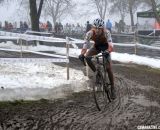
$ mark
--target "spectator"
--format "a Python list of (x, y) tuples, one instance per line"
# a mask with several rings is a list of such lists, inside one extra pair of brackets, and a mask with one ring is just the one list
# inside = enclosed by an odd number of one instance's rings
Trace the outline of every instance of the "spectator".
[(47, 26), (48, 32), (52, 31), (52, 25), (48, 20), (47, 22)]
[(69, 30), (69, 23), (66, 23), (64, 32), (66, 33), (70, 33)]
[(106, 23), (106, 30), (107, 28), (110, 32), (111, 34), (112, 24), (108, 18), (108, 21)]
[(45, 31), (44, 23), (40, 22), (39, 25), (40, 31)]
[(5, 21), (5, 25), (4, 29), (7, 30), (8, 30), (8, 21)]
[(119, 23), (119, 30), (120, 34), (122, 32), (124, 32), (125, 25), (126, 25), (124, 21), (122, 20), (120, 20)]
[(71, 34), (74, 34), (75, 32), (75, 25), (73, 23), (71, 26)]
[(77, 23), (77, 27), (80, 27), (80, 25), (81, 24)]
[(24, 25), (22, 21), (20, 21), (20, 32), (23, 32), (24, 30)]
[(43, 23), (43, 25), (44, 31), (48, 31), (48, 28), (47, 23)]
[(117, 22), (115, 22), (115, 31), (118, 32), (119, 30), (118, 31), (119, 27), (119, 23)]
[(25, 21), (23, 25), (23, 29), (24, 31), (28, 30), (28, 25)]
[(13, 28), (16, 29), (17, 29), (17, 22), (14, 22), (13, 24)]
[(80, 32), (81, 28), (80, 29), (80, 25), (81, 24), (77, 23), (76, 29), (75, 29), (77, 34)]
[(60, 21), (58, 27), (58, 31), (60, 34), (63, 30), (63, 26), (61, 22)]
[(156, 22), (155, 21), (154, 28), (154, 29), (158, 29), (159, 31), (160, 27), (160, 23)]
[(55, 24), (54, 30), (55, 28), (55, 33), (58, 33), (58, 27), (59, 25), (57, 21)]
[(68, 31), (71, 35), (72, 31), (72, 25), (70, 24), (68, 24)]
[(93, 26), (88, 22), (90, 21), (87, 21), (86, 30), (87, 33), (91, 28)]
[(12, 30), (13, 28), (13, 27), (12, 23), (9, 23), (8, 26), (8, 30)]

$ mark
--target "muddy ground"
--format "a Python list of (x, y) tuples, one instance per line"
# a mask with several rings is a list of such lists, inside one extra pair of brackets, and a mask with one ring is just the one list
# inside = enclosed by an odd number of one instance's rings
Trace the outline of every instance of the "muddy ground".
[[(0, 130), (64, 130), (136, 130), (139, 125), (155, 125), (160, 126), (160, 70), (151, 68), (146, 66), (142, 66), (133, 64), (125, 64), (113, 61), (113, 69), (115, 77), (115, 81), (117, 93), (117, 99), (108, 104), (104, 111), (98, 111), (96, 107), (93, 99), (92, 92), (88, 90), (84, 92), (74, 93), (65, 98), (58, 99), (54, 100), (48, 100), (44, 99), (37, 101), (26, 101), (4, 102), (0, 102)], [(78, 60), (74, 58), (70, 58), (70, 67), (84, 71), (84, 67)]]

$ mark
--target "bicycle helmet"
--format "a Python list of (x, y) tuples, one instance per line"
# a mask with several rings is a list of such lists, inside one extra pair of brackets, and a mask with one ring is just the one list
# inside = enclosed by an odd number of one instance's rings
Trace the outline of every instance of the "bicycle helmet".
[(104, 20), (99, 18), (98, 18), (94, 20), (93, 25), (94, 27), (99, 28), (104, 28)]

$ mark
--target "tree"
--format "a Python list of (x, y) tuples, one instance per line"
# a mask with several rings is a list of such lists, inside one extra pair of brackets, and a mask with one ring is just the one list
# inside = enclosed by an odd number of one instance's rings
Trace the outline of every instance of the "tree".
[(108, 1), (109, 0), (91, 0), (95, 5), (97, 9), (99, 16), (103, 19), (105, 19), (107, 9)]
[(23, 19), (23, 21), (27, 21), (28, 24), (31, 25), (30, 9), (29, 0), (27, 1), (21, 0), (17, 0), (17, 1), (19, 5), (19, 7), (16, 11), (16, 12), (20, 18), (21, 19)]
[(75, 6), (71, 0), (46, 0), (45, 3), (46, 1), (45, 6), (45, 13), (50, 16), (52, 17), (54, 25), (55, 25), (55, 24), (59, 18), (60, 19), (62, 16), (63, 15), (69, 13), (73, 8)]
[(160, 6), (160, 2), (159, 0), (143, 0), (143, 3), (147, 4), (147, 6), (151, 7), (153, 12), (154, 12), (155, 18), (156, 19), (159, 24), (160, 22), (160, 7), (159, 8), (157, 6), (159, 5)]
[(128, 0), (129, 2), (129, 10), (131, 21), (131, 26), (134, 26), (134, 22), (133, 13), (132, 4), (133, 6), (133, 0)]
[(128, 4), (126, 1), (127, 0), (110, 0), (112, 1), (111, 10), (110, 8), (110, 13), (113, 14), (119, 12), (121, 17), (122, 22), (124, 22), (124, 19), (127, 14), (128, 10), (128, 6), (127, 8)]
[(42, 9), (42, 7), (44, 0), (40, 0), (39, 7), (37, 11), (37, 3), (36, 2), (38, 1), (34, 0), (29, 0), (30, 8), (30, 12), (31, 22), (32, 30), (35, 31), (40, 31), (39, 28), (39, 21)]
[(131, 22), (131, 26), (134, 26), (134, 14), (136, 10), (138, 5), (138, 1), (136, 0), (113, 0), (112, 3), (113, 3), (111, 11), (115, 12), (119, 11), (121, 16), (121, 18), (124, 22), (124, 19), (128, 12), (130, 14)]
[(154, 13), (156, 19), (159, 24), (160, 22), (160, 8), (157, 8), (157, 5), (155, 0), (151, 0), (152, 9)]

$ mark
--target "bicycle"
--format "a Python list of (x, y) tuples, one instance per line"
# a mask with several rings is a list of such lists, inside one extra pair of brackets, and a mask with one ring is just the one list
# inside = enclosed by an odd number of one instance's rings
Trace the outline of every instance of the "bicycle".
[[(106, 69), (108, 63), (109, 65), (109, 58), (108, 60), (109, 54), (110, 53), (106, 51), (102, 51), (101, 54), (101, 55), (92, 56), (92, 58), (96, 59), (96, 78), (95, 85), (93, 85), (93, 95), (95, 102), (96, 106), (99, 111), (104, 110), (107, 104), (107, 98), (110, 103), (111, 101), (111, 84), (109, 82), (108, 78), (106, 74), (107, 70)], [(100, 62), (100, 58), (101, 56), (102, 60)]]

